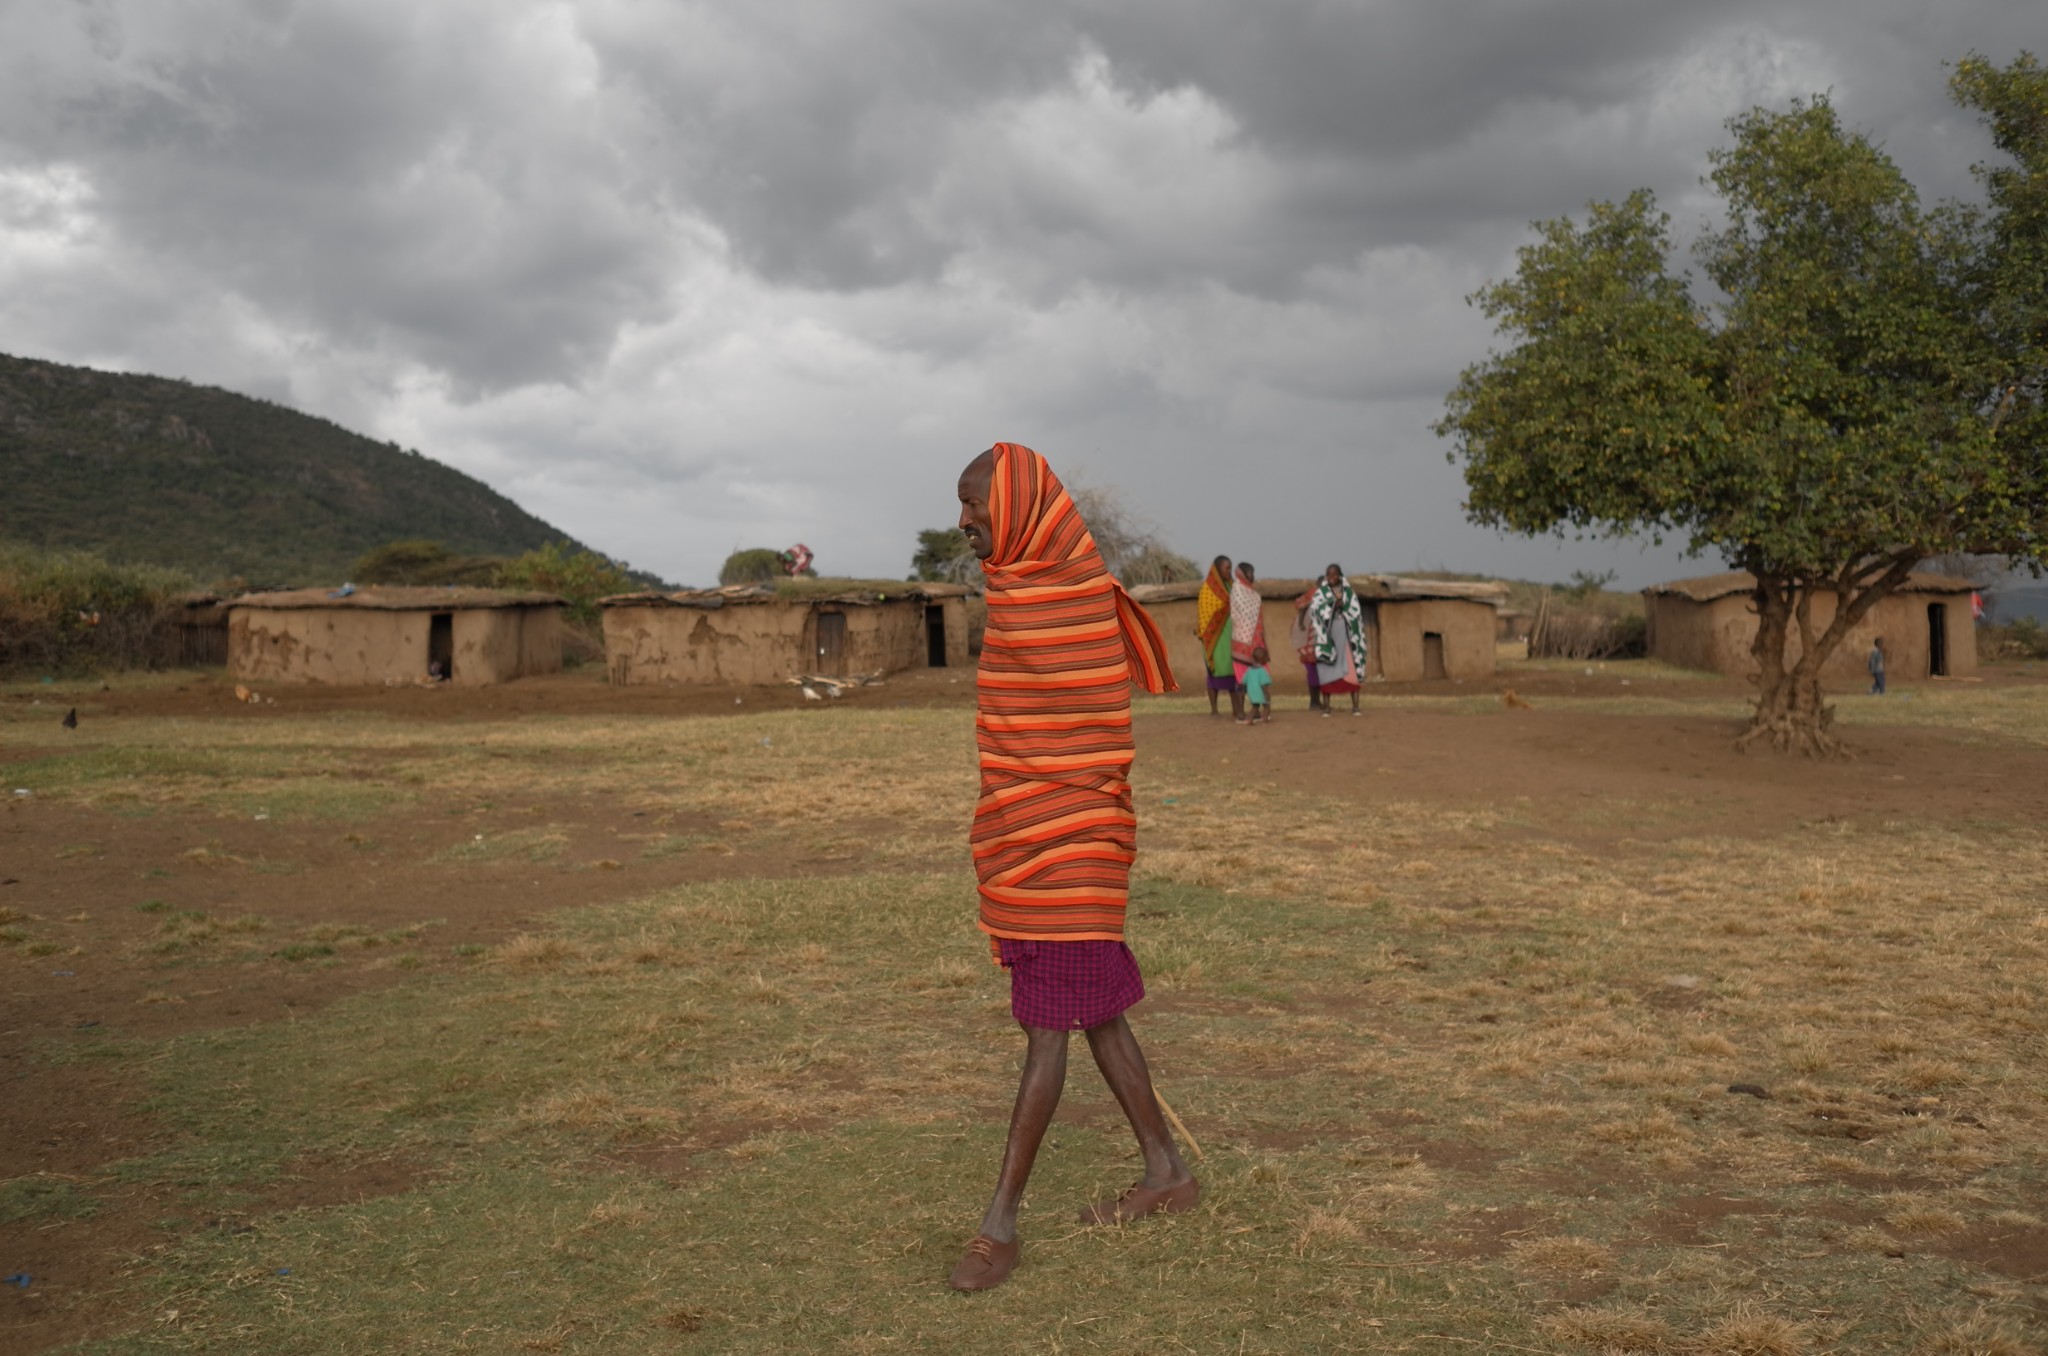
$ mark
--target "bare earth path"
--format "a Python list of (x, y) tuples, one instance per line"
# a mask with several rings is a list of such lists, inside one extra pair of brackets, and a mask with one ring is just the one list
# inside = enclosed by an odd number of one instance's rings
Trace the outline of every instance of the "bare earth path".
[[(554, 910), (620, 901), (700, 880), (844, 875), (861, 867), (843, 851), (739, 838), (715, 851), (647, 852), (648, 840), (712, 827), (668, 817), (658, 829), (630, 791), (555, 797), (544, 784), (482, 797), (466, 792), (341, 821), (163, 808), (145, 814), (10, 791), (0, 785), (0, 921), (33, 920), (34, 945), (0, 947), (0, 1178), (76, 1179), (151, 1150), (154, 1131), (136, 1088), (86, 1061), (35, 1064), (28, 1052), (87, 1033), (144, 1041), (227, 1026), (293, 1020), (348, 995), (462, 964), (478, 951), (540, 926)], [(1670, 711), (1594, 713), (1549, 705), (1572, 697), (1631, 701), (1647, 690), (1592, 677), (1522, 674), (1515, 681), (1537, 709), (1474, 713), (1368, 698), (1364, 717), (1317, 718), (1289, 695), (1271, 726), (1240, 728), (1188, 705), (1149, 705), (1139, 719), (1141, 770), (1197, 774), (1241, 787), (1247, 825), (1267, 822), (1260, 793), (1277, 789), (1343, 803), (1369, 835), (1375, 806), (1395, 801), (1490, 807), (1508, 815), (1502, 834), (1535, 833), (1596, 849), (1700, 834), (1770, 836), (1810, 823), (1967, 822), (2035, 833), (2048, 819), (2048, 749), (1904, 725), (1857, 728), (1855, 762), (1832, 764), (1732, 751), (1732, 719)], [(473, 727), (571, 717), (719, 717), (802, 707), (793, 689), (617, 689), (576, 675), (485, 690), (276, 691), (274, 704), (244, 708), (218, 679), (99, 692), (57, 689), (6, 696), (0, 779), (65, 749), (60, 731), (23, 719), (25, 703), (51, 716), (75, 703), (91, 728), (192, 719), (302, 722), (347, 715), (417, 724), (421, 743), (465, 740)], [(139, 1187), (61, 1232), (0, 1218), (0, 1271), (33, 1274), (32, 1287), (0, 1290), (0, 1350), (31, 1353), (93, 1334), (107, 1318), (69, 1302), (159, 1237), (160, 1198)], [(403, 1167), (310, 1163), (274, 1193), (270, 1209), (334, 1203), (410, 1186)], [(853, 710), (971, 706), (971, 674), (914, 674), (852, 694), (818, 719)], [(243, 925), (259, 949), (233, 965), (194, 962), (170, 924), (185, 917), (210, 934)], [(546, 854), (466, 863), (466, 847), (546, 825)], [(1654, 697), (1727, 703), (1741, 689), (1704, 679), (1657, 684)], [(1492, 699), (1490, 693), (1437, 686), (1431, 696)]]

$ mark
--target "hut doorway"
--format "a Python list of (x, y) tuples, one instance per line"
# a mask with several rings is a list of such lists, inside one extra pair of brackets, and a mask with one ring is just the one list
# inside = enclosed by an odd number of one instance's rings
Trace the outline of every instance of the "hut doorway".
[(847, 619), (843, 612), (821, 612), (816, 614), (816, 650), (819, 674), (826, 676), (843, 676), (845, 672)]
[(1949, 671), (1947, 651), (1946, 604), (1932, 603), (1928, 607), (1929, 645), (1929, 673), (1931, 677), (1946, 677)]
[(431, 614), (427, 658), (427, 674), (438, 680), (449, 680), (453, 678), (453, 658), (452, 613), (439, 612)]
[(1445, 661), (1443, 634), (1432, 632), (1423, 632), (1423, 671), (1422, 675), (1424, 679), (1442, 679), (1448, 677)]
[(945, 667), (947, 663), (947, 642), (943, 605), (927, 605), (925, 609), (925, 621), (927, 637), (927, 663), (929, 667)]

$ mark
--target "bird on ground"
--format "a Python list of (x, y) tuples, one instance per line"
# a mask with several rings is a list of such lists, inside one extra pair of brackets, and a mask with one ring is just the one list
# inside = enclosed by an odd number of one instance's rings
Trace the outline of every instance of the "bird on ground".
[(835, 686), (827, 688), (827, 695), (835, 699), (839, 698), (842, 694), (841, 689)]
[(78, 725), (77, 713), (76, 708), (71, 708), (61, 722), (66, 729), (75, 729)]
[(804, 697), (807, 700), (814, 701), (821, 700), (820, 695), (816, 690), (808, 685), (803, 685), (801, 689)]

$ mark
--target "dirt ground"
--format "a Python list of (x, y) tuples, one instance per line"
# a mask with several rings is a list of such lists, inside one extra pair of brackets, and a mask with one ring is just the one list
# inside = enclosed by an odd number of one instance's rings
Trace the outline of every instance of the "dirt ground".
[[(476, 949), (544, 924), (548, 914), (711, 878), (833, 875), (860, 868), (837, 854), (638, 855), (619, 848), (642, 814), (617, 797), (460, 803), (351, 822), (267, 821), (170, 811), (132, 818), (0, 790), (0, 917), (27, 915), (58, 948), (40, 956), (0, 949), (0, 1180), (40, 1174), (68, 1180), (149, 1151), (157, 1141), (138, 1089), (88, 1061), (34, 1064), (28, 1051), (90, 1035), (151, 1039), (230, 1025), (284, 1020), (430, 967), (467, 965)], [(1369, 692), (1363, 717), (1320, 718), (1284, 692), (1272, 725), (1243, 728), (1199, 713), (1149, 711), (1138, 719), (1140, 761), (1228, 774), (1246, 787), (1315, 788), (1350, 804), (1417, 800), (1512, 808), (1518, 821), (1594, 843), (1773, 830), (1808, 821), (1969, 820), (2048, 822), (2048, 749), (1958, 745), (1953, 734), (1910, 726), (1855, 729), (1856, 761), (1832, 764), (1733, 750), (1734, 722), (1705, 716), (1584, 714), (1545, 706), (1554, 697), (1739, 698), (1741, 687), (1702, 677), (1628, 686), (1604, 674), (1523, 672), (1512, 683), (1535, 708), (1480, 715), (1385, 703), (1386, 695), (1482, 696), (1508, 685), (1398, 684)], [(62, 748), (58, 717), (73, 706), (90, 722), (193, 717), (291, 721), (353, 710), (434, 724), (582, 715), (723, 716), (807, 705), (796, 688), (611, 688), (596, 674), (573, 674), (484, 689), (276, 689), (249, 706), (220, 678), (114, 688), (54, 685), (0, 696), (14, 714), (35, 703), (51, 713), (47, 738), (17, 724), (0, 750), (0, 775)], [(104, 1286), (128, 1257), (160, 1241), (165, 1204), (141, 1188), (54, 1236), (0, 1220), (0, 1272), (32, 1276), (30, 1287), (5, 1286), (0, 1349), (30, 1353), (91, 1335), (92, 1317), (56, 1297)], [(272, 936), (309, 936), (326, 927), (403, 935), (403, 946), (342, 948), (312, 964), (286, 958), (198, 967), (150, 951), (165, 916), (185, 909), (221, 920), (260, 915)], [(407, 1189), (404, 1165), (306, 1164), (259, 1208), (282, 1209)], [(538, 810), (571, 841), (554, 860), (476, 868), (432, 862), (484, 832), (532, 824)], [(904, 674), (817, 708), (972, 705), (972, 673)], [(1684, 809), (1625, 821), (1579, 811), (1595, 799)], [(2044, 681), (2016, 672), (1993, 672), (1990, 683)], [(92, 853), (60, 853), (67, 844), (99, 844)]]

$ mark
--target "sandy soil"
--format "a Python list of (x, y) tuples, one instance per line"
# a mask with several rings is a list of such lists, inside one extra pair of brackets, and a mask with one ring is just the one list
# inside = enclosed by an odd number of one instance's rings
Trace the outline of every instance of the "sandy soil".
[[(38, 1173), (76, 1179), (159, 1143), (134, 1085), (89, 1062), (32, 1066), (30, 1048), (114, 1032), (146, 1040), (228, 1025), (282, 1020), (407, 975), (384, 950), (342, 949), (316, 966), (279, 959), (168, 972), (144, 951), (167, 911), (202, 910), (218, 920), (260, 914), (280, 936), (325, 924), (384, 930), (425, 927), (406, 947), (428, 967), (468, 965), (458, 951), (540, 926), (549, 914), (709, 878), (844, 874), (859, 864), (807, 854), (643, 857), (620, 848), (619, 836), (645, 829), (634, 809), (613, 797), (547, 804), (544, 818), (571, 836), (557, 860), (473, 869), (428, 860), (484, 832), (536, 823), (535, 803), (456, 804), (340, 826), (169, 813), (137, 818), (12, 795), (0, 801), (0, 905), (37, 917), (37, 935), (63, 944), (53, 955), (0, 954), (0, 1180)], [(1287, 693), (1271, 726), (1241, 727), (1189, 709), (1139, 718), (1140, 759), (1226, 775), (1247, 785), (1313, 789), (1361, 805), (1396, 799), (1513, 806), (1531, 830), (1596, 842), (1770, 830), (1808, 821), (1961, 818), (2048, 821), (2048, 750), (1958, 745), (1950, 734), (1922, 728), (1856, 730), (1857, 761), (1832, 765), (1732, 749), (1733, 722), (1692, 716), (1590, 716), (1544, 706), (1552, 696), (1736, 697), (1741, 687), (1704, 678), (1632, 686), (1598, 673), (1515, 674), (1514, 685), (1536, 708), (1479, 716), (1384, 704), (1384, 695), (1482, 695), (1508, 684), (1375, 686), (1362, 717), (1319, 718)], [(50, 686), (1, 696), (15, 712), (28, 703), (96, 722), (138, 717), (224, 717), (284, 721), (358, 709), (434, 725), (561, 715), (729, 716), (804, 704), (796, 688), (612, 688), (585, 672), (485, 689), (274, 689), (262, 705), (242, 705), (220, 678), (116, 688)], [(91, 1335), (93, 1316), (63, 1297), (107, 1286), (127, 1259), (158, 1242), (166, 1204), (139, 1187), (56, 1233), (0, 1224), (0, 1273), (30, 1273), (33, 1286), (0, 1290), (0, 1348), (28, 1353)], [(260, 1208), (285, 1209), (408, 1189), (413, 1179), (404, 1165), (303, 1163)], [(906, 674), (844, 696), (841, 706), (970, 706), (971, 673)], [(1595, 799), (1685, 809), (1627, 822), (1581, 810)], [(62, 735), (29, 739), (14, 725), (0, 768), (42, 757)], [(191, 857), (195, 845), (243, 861), (226, 869)], [(94, 855), (58, 856), (72, 842), (108, 845)], [(2017, 672), (1991, 674), (1991, 683), (2043, 681)]]

